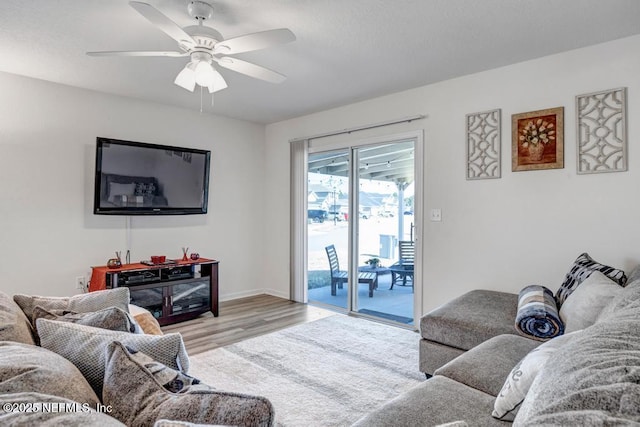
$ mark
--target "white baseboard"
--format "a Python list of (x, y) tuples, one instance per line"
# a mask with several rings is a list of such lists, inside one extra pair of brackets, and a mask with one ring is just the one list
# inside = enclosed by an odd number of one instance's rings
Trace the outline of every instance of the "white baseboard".
[(283, 293), (283, 292), (271, 289), (255, 289), (253, 290), (245, 291), (241, 292), (229, 293), (219, 296), (219, 301), (227, 301), (254, 296), (261, 295), (265, 294), (285, 299), (290, 299), (289, 293)]

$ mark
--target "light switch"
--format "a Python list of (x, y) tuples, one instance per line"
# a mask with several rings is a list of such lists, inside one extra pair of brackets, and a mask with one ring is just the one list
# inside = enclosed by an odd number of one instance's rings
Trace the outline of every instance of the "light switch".
[(440, 222), (442, 219), (442, 212), (440, 208), (433, 208), (435, 209), (431, 209), (430, 216), (430, 220), (434, 222)]

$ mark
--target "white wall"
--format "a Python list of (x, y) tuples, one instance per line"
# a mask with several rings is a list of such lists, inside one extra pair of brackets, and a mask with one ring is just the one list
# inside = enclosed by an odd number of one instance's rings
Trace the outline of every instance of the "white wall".
[(181, 247), (186, 246), (206, 257), (220, 260), (220, 293), (222, 299), (264, 292), (261, 271), (248, 267), (248, 261), (263, 255), (263, 154), (264, 126), (136, 100), (102, 94), (8, 74), (0, 73), (0, 285), (1, 290), (10, 294), (19, 292), (52, 295), (70, 295), (76, 293), (74, 277), (89, 273), (91, 265), (104, 265), (117, 249), (125, 253), (127, 243), (126, 218), (119, 216), (97, 216), (92, 214), (96, 136), (212, 150), (212, 160), (208, 214), (170, 217), (132, 217), (130, 238), (133, 261), (148, 259), (152, 255), (181, 256)]
[[(289, 140), (296, 138), (418, 114), (429, 115), (426, 120), (348, 136), (354, 138), (395, 133), (422, 128), (425, 135), (425, 199), (422, 207), (425, 213), (434, 208), (442, 208), (442, 222), (426, 222), (420, 233), (423, 239), (423, 313), (470, 289), (479, 288), (517, 292), (525, 285), (533, 283), (543, 284), (555, 291), (575, 258), (585, 250), (601, 262), (629, 270), (640, 262), (638, 243), (640, 239), (638, 186), (640, 182), (640, 121), (637, 117), (640, 99), (640, 36), (624, 39), (451, 80), (267, 126), (266, 139), (267, 208), (266, 213), (270, 227), (265, 230), (265, 240), (269, 249), (265, 259), (266, 278), (283, 293), (289, 289)], [(629, 171), (620, 173), (576, 175), (575, 95), (618, 87), (628, 87)], [(565, 168), (556, 170), (511, 172), (511, 114), (559, 106), (565, 107)], [(465, 177), (465, 114), (502, 108), (502, 178), (497, 180), (467, 181)]]

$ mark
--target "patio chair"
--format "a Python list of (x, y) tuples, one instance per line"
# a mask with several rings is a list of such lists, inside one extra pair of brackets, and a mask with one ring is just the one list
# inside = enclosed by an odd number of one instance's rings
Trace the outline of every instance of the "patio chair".
[(412, 283), (410, 284), (413, 288), (414, 276), (414, 268), (415, 246), (413, 241), (398, 241), (399, 255), (399, 261), (389, 267), (392, 277), (390, 291), (392, 289), (398, 279), (402, 278), (402, 286), (406, 286), (408, 277)]
[[(348, 272), (340, 270), (338, 259), (334, 245), (330, 245), (325, 248), (329, 261), (331, 276), (331, 295), (335, 297), (337, 293), (336, 288), (343, 289), (343, 283), (348, 283)], [(373, 297), (373, 292), (377, 287), (377, 273), (373, 272), (358, 272), (358, 282), (368, 284), (369, 290), (369, 297)]]

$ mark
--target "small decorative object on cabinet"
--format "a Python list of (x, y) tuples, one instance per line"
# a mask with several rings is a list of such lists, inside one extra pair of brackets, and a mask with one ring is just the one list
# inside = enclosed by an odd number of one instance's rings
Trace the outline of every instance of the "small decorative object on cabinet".
[(547, 109), (512, 115), (512, 171), (519, 171), (549, 169), (560, 169), (564, 167), (563, 124), (563, 107)]
[(149, 265), (140, 263), (128, 265), (120, 268), (114, 269), (104, 266), (92, 267), (92, 274), (89, 291), (94, 291), (125, 286), (129, 288), (132, 303), (148, 310), (156, 317), (160, 325), (166, 325), (192, 319), (203, 313), (210, 311), (217, 317), (219, 313), (218, 290), (218, 261), (202, 258), (196, 260), (178, 261), (170, 265)]
[(626, 88), (619, 88), (610, 90), (576, 96), (577, 136), (577, 174), (583, 174), (627, 171), (626, 98)]

